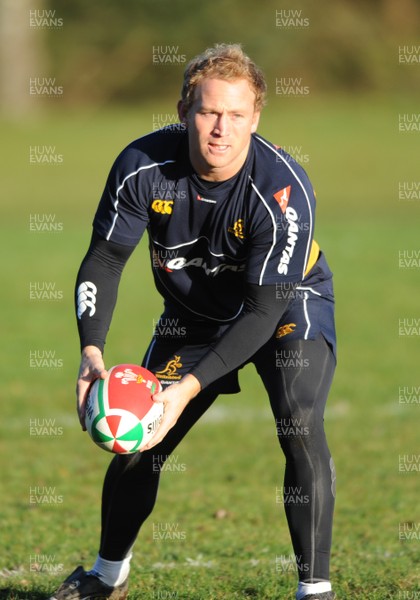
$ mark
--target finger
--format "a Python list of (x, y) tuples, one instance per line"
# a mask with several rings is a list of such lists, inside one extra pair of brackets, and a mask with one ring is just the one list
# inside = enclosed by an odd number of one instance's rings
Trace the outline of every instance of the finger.
[(104, 379), (107, 377), (108, 373), (105, 369), (93, 369), (84, 374), (80, 374), (78, 379), (76, 388), (77, 404), (77, 410), (80, 424), (83, 431), (86, 431), (85, 419), (86, 403), (89, 391), (95, 380), (99, 378)]
[(77, 409), (79, 420), (81, 426), (83, 431), (86, 431), (85, 419), (86, 405), (88, 395), (90, 389), (94, 382), (98, 377), (93, 378), (85, 376), (86, 377), (80, 377), (77, 382), (76, 392), (77, 402)]
[(149, 450), (161, 442), (168, 432), (173, 426), (172, 421), (165, 422), (165, 417), (161, 423), (154, 435), (145, 445), (140, 447), (139, 451), (141, 452)]
[(165, 400), (166, 395), (165, 392), (158, 392), (154, 394), (153, 393), (152, 398), (153, 402), (160, 403), (164, 402)]
[(162, 435), (161, 432), (162, 427), (159, 427), (159, 428), (151, 439), (145, 445), (140, 447), (139, 451), (142, 452), (148, 450), (149, 450), (161, 442), (166, 434), (166, 430)]
[(78, 383), (81, 382), (87, 383), (89, 385), (95, 380), (99, 378), (104, 379), (108, 376), (108, 372), (105, 368), (94, 368), (87, 370), (81, 370), (78, 379)]
[(87, 394), (82, 394), (78, 395), (77, 400), (77, 413), (79, 418), (80, 426), (81, 426), (83, 431), (86, 431), (86, 425), (85, 421), (86, 413), (86, 406)]

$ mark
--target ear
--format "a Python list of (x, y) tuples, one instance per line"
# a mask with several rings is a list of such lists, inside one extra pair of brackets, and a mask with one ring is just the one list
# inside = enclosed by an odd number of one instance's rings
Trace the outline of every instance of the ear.
[(179, 100), (178, 104), (177, 105), (177, 109), (180, 122), (186, 124), (187, 120), (187, 112), (185, 108), (185, 106), (182, 100)]
[(252, 122), (251, 127), (251, 133), (255, 133), (257, 130), (257, 129), (259, 122), (261, 111), (255, 111), (254, 113)]

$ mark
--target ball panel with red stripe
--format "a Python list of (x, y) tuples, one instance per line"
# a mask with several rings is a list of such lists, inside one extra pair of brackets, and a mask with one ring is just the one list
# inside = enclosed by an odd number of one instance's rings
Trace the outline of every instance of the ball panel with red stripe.
[(86, 407), (86, 428), (94, 442), (103, 449), (118, 454), (127, 454), (136, 452), (142, 444), (147, 442), (153, 436), (161, 421), (163, 414), (163, 404), (153, 402), (152, 395), (162, 390), (159, 380), (148, 370), (138, 365), (132, 364), (120, 364), (110, 368), (106, 379), (98, 379), (92, 384), (88, 397)]

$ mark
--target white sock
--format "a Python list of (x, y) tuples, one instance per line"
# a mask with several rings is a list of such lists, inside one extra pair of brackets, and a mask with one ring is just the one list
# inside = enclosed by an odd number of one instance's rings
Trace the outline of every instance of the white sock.
[(298, 589), (296, 593), (296, 600), (302, 600), (306, 595), (310, 594), (314, 594), (331, 591), (332, 587), (330, 581), (323, 581), (315, 583), (310, 583), (298, 582)]
[(128, 577), (130, 569), (130, 561), (132, 557), (131, 552), (130, 555), (121, 561), (112, 561), (104, 559), (98, 555), (94, 564), (90, 572), (95, 574), (102, 582), (109, 586), (114, 587), (121, 585)]

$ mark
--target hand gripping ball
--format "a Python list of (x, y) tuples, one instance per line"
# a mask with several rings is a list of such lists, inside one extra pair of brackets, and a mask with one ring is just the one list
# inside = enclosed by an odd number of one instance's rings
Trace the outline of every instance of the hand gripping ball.
[(109, 369), (107, 379), (96, 379), (89, 390), (86, 407), (86, 428), (93, 441), (99, 446), (107, 451), (119, 454), (128, 454), (137, 452), (140, 446), (150, 440), (160, 424), (163, 414), (163, 403), (153, 402), (152, 395), (161, 391), (161, 384), (154, 374), (143, 367), (132, 364), (119, 364)]

